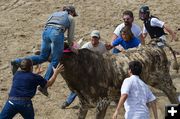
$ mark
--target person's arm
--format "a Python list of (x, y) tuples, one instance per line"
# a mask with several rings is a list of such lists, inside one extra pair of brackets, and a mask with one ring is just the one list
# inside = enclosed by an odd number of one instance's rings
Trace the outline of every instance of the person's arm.
[(106, 49), (109, 50), (110, 50), (115, 47), (119, 45), (120, 45), (120, 43), (122, 39), (119, 37), (118, 37), (112, 41), (111, 44), (105, 44)]
[(151, 21), (151, 26), (156, 26), (164, 29), (170, 34), (172, 38), (171, 37), (171, 41), (176, 40), (177, 40), (176, 37), (175, 31), (174, 33), (173, 30), (172, 30), (168, 27), (166, 23), (156, 18), (152, 18)]
[(112, 119), (117, 119), (117, 116), (119, 112), (121, 107), (122, 107), (128, 96), (127, 94), (122, 94), (119, 101), (118, 105), (113, 115)]
[(141, 44), (144, 45), (145, 45), (145, 39), (147, 35), (147, 33), (143, 34), (141, 33), (139, 37), (140, 41), (141, 39)]
[[(145, 37), (146, 38), (148, 33), (143, 23), (143, 28), (141, 36), (140, 34), (140, 38), (143, 37), (141, 38), (145, 41)], [(144, 43), (145, 43), (145, 42), (144, 42)]]
[(164, 26), (163, 26), (166, 31), (171, 35), (171, 41), (176, 41), (177, 40), (176, 37), (175, 31), (174, 33), (165, 23)]
[(112, 37), (112, 41), (113, 41), (119, 37), (114, 33), (113, 33)]
[(52, 85), (55, 81), (57, 77), (58, 74), (64, 70), (64, 66), (63, 65), (59, 63), (55, 69), (53, 66), (53, 72), (54, 72), (52, 76), (47, 82), (46, 87), (48, 87), (52, 86)]
[(148, 33), (143, 33), (142, 36), (145, 41), (145, 37), (146, 38)]
[(70, 23), (70, 27), (68, 28), (67, 39), (69, 44), (72, 45), (74, 38), (74, 32), (75, 26), (75, 22), (74, 18), (70, 15), (68, 16)]
[(124, 23), (123, 23), (119, 25), (115, 28), (115, 29), (112, 36), (112, 41), (111, 39), (112, 42), (119, 37), (117, 36), (120, 36), (120, 32), (123, 27), (124, 27)]
[(149, 107), (151, 107), (153, 112), (154, 118), (154, 119), (158, 119), (158, 116), (156, 104), (156, 100), (152, 101), (148, 103)]
[(128, 78), (126, 78), (123, 82), (123, 83), (121, 87), (121, 96), (117, 107), (113, 115), (112, 119), (117, 119), (117, 115), (118, 115), (120, 109), (128, 97), (128, 96), (130, 92), (132, 83), (132, 79)]

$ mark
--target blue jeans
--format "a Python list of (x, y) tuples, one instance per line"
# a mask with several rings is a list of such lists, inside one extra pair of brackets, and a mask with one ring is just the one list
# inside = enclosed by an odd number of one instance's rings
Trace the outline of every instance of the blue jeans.
[(76, 97), (77, 96), (75, 92), (70, 92), (69, 96), (67, 97), (66, 101), (69, 105), (73, 102)]
[[(64, 32), (59, 28), (52, 26), (47, 26), (44, 30), (42, 36), (41, 48), (41, 52), (40, 55), (36, 55), (27, 57), (25, 58), (29, 58), (33, 61), (33, 65), (41, 64), (42, 63), (47, 61), (49, 56), (51, 56), (51, 61), (48, 67), (44, 78), (47, 80), (49, 80), (53, 73), (53, 71), (52, 67), (56, 67), (59, 62), (60, 59), (62, 55), (64, 47)], [(19, 64), (24, 59), (16, 59), (15, 61)]]
[(20, 100), (16, 101), (8, 100), (7, 101), (3, 109), (2, 108), (2, 112), (0, 114), (0, 119), (11, 119), (18, 113), (20, 113), (24, 119), (34, 119), (34, 112), (33, 105), (31, 101), (24, 101)]

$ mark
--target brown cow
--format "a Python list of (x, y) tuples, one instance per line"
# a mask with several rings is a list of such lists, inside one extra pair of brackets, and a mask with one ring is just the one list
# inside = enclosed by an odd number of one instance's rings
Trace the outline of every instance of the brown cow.
[(176, 89), (173, 84), (169, 72), (169, 65), (167, 57), (165, 53), (162, 49), (155, 47), (146, 46), (138, 49), (129, 50), (124, 54), (116, 54), (118, 55), (108, 54), (109, 53), (103, 55), (97, 54), (87, 49), (80, 49), (77, 55), (72, 52), (68, 53), (64, 53), (63, 57), (60, 62), (64, 64), (65, 70), (61, 74), (66, 82), (69, 88), (77, 94), (79, 98), (81, 106), (80, 107), (79, 119), (85, 119), (88, 109), (92, 107), (96, 107), (96, 119), (103, 119), (105, 115), (107, 107), (108, 107), (110, 102), (120, 95), (120, 88), (123, 81), (128, 75), (127, 74), (128, 63), (133, 60), (137, 60), (141, 62), (143, 66), (143, 71), (141, 77), (147, 84), (163, 91), (167, 96), (172, 103), (178, 103), (176, 93)]

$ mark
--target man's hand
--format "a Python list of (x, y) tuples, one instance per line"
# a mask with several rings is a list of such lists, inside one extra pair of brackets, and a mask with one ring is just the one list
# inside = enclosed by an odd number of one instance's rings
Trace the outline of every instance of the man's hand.
[(116, 110), (113, 115), (112, 119), (117, 119), (118, 111)]
[(105, 46), (107, 50), (110, 50), (114, 47), (110, 44), (105, 44)]
[(60, 62), (55, 69), (53, 66), (53, 70), (55, 74), (59, 74), (60, 72), (64, 71), (64, 67), (62, 63), (61, 65)]
[(174, 41), (178, 41), (178, 37), (177, 39), (176, 34), (177, 33), (173, 32), (171, 40), (171, 42)]

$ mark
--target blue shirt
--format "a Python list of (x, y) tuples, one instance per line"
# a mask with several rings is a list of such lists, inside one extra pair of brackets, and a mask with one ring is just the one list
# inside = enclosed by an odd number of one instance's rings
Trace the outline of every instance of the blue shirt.
[(35, 95), (37, 87), (39, 84), (41, 87), (45, 87), (45, 86), (47, 82), (42, 76), (35, 74), (31, 72), (17, 71), (14, 76), (13, 79), (12, 85), (9, 95), (9, 97), (27, 97), (31, 98)]
[(134, 38), (128, 41), (123, 40), (121, 37), (119, 37), (113, 41), (112, 44), (114, 46), (116, 46), (120, 44), (124, 49), (127, 49), (136, 47), (141, 43), (139, 39), (135, 37), (132, 37)]

